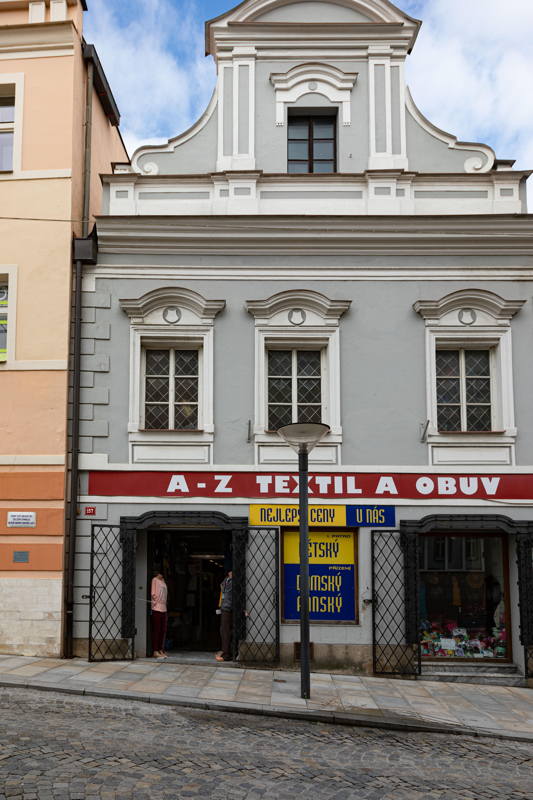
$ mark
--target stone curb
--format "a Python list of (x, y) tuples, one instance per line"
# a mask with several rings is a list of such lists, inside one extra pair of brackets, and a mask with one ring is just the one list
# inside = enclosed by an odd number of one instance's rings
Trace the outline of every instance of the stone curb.
[(230, 702), (226, 701), (141, 693), (142, 692), (116, 690), (109, 688), (94, 688), (84, 685), (70, 686), (49, 682), (33, 683), (24, 678), (14, 676), (0, 678), (0, 688), (19, 688), (72, 695), (142, 702), (156, 705), (246, 714), (357, 727), (367, 727), (408, 732), (418, 732), (463, 735), (512, 741), (533, 741), (533, 733), (509, 733), (501, 731), (457, 725), (413, 720), (392, 714), (385, 716), (381, 714), (374, 715), (312, 709), (308, 710), (296, 709), (284, 706), (267, 706), (259, 704)]

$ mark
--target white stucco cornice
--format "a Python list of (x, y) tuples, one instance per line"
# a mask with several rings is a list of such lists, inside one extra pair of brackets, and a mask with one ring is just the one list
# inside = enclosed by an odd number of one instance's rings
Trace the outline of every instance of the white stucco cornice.
[(211, 254), (215, 256), (243, 254), (320, 255), (327, 259), (332, 253), (362, 256), (371, 255), (434, 255), (450, 257), (457, 255), (489, 256), (492, 265), (494, 256), (502, 256), (502, 264), (491, 267), (490, 272), (496, 280), (500, 272), (507, 270), (507, 256), (521, 256), (521, 266), (511, 268), (518, 274), (529, 274), (533, 269), (533, 228), (531, 215), (501, 215), (436, 216), (302, 216), (272, 216), (268, 215), (219, 217), (131, 216), (99, 217), (97, 223), (100, 253), (147, 254)]
[(119, 303), (124, 312), (129, 316), (133, 324), (142, 324), (148, 315), (157, 310), (166, 308), (179, 309), (187, 309), (204, 323), (212, 323), (215, 317), (225, 306), (225, 300), (208, 300), (200, 294), (190, 289), (170, 286), (171, 287), (162, 287), (148, 292), (138, 298), (132, 299), (120, 299)]
[(413, 306), (414, 310), (426, 320), (438, 320), (452, 312), (464, 309), (472, 309), (484, 312), (496, 320), (509, 322), (512, 317), (521, 309), (525, 302), (524, 300), (506, 300), (497, 294), (487, 290), (469, 288), (451, 293), (438, 300), (419, 300)]
[(297, 7), (300, 0), (245, 0), (241, 4), (216, 18), (206, 21), (205, 29), (206, 54), (212, 54), (217, 57), (222, 41), (228, 39), (231, 29), (235, 31), (242, 28), (248, 38), (255, 38), (254, 31), (260, 37), (285, 37), (293, 27), (300, 28), (307, 38), (314, 27), (332, 31), (336, 28), (350, 30), (351, 37), (357, 39), (360, 31), (361, 36), (369, 35), (365, 28), (384, 26), (390, 26), (399, 32), (407, 50), (411, 50), (422, 22), (406, 14), (387, 0), (335, 0), (332, 4), (356, 11), (364, 21), (354, 24), (348, 22), (344, 25), (327, 22), (318, 24), (306, 21), (304, 15), (296, 13), (293, 21), (281, 22), (271, 22), (271, 12), (284, 6), (292, 6)]
[(270, 74), (270, 80), (275, 89), (276, 103), (276, 126), (284, 125), (284, 104), (289, 103), (295, 103), (302, 95), (312, 92), (323, 96), (333, 103), (338, 102), (342, 104), (342, 122), (345, 127), (351, 124), (351, 92), (357, 79), (357, 73), (353, 72), (346, 73), (334, 66), (322, 63), (305, 63), (294, 66), (285, 73), (274, 73)]
[(251, 300), (246, 302), (246, 309), (256, 320), (258, 324), (264, 323), (280, 313), (297, 309), (312, 312), (323, 318), (325, 323), (336, 325), (343, 314), (349, 309), (351, 304), (351, 300), (332, 300), (320, 293), (313, 290), (296, 289), (277, 293), (264, 300)]

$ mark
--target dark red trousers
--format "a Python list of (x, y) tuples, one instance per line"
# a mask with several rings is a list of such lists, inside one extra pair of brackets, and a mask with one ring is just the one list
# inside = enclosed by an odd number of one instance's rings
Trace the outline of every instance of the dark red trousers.
[(233, 660), (232, 643), (232, 622), (233, 614), (231, 610), (221, 610), (221, 623), (220, 627), (222, 651), (223, 658), (228, 661)]
[(153, 652), (160, 652), (164, 650), (165, 639), (167, 627), (167, 612), (152, 611), (151, 620), (152, 648)]

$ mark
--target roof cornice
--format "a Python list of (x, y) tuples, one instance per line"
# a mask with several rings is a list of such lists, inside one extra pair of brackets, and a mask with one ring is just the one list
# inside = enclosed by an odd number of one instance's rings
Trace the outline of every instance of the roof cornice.
[(255, 255), (259, 254), (338, 255), (431, 255), (450, 256), (457, 255), (498, 256), (521, 255), (533, 259), (533, 215), (397, 216), (310, 216), (241, 216), (141, 216), (99, 217), (97, 221), (100, 253)]

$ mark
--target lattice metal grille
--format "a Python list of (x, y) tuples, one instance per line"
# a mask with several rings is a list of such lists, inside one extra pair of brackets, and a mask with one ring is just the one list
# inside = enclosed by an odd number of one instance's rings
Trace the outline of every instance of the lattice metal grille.
[(122, 543), (119, 526), (94, 524), (92, 528), (91, 537), (90, 603), (89, 622), (89, 661), (100, 661), (134, 659), (134, 538), (132, 537)]
[(233, 585), (234, 599), (234, 658), (242, 662), (270, 663), (279, 661), (279, 528), (250, 528), (248, 532), (235, 532), (233, 539), (233, 568), (234, 576)]
[(533, 534), (527, 533), (520, 533), (516, 538), (519, 594), (520, 634), (521, 643), (524, 647), (525, 665), (525, 678), (533, 678)]
[(380, 674), (407, 674), (415, 675), (420, 673), (420, 656), (418, 614), (418, 565), (416, 536), (408, 537), (397, 531), (372, 531), (373, 592), (373, 656), (374, 672)]

